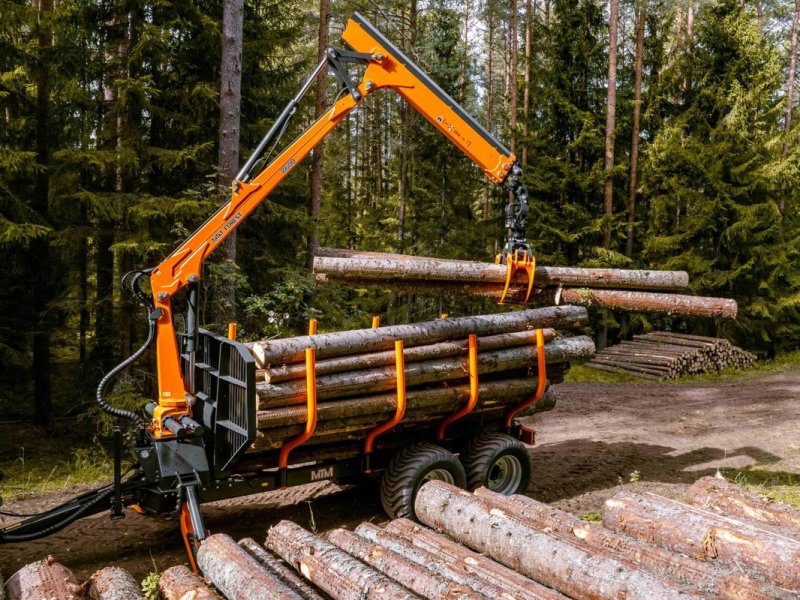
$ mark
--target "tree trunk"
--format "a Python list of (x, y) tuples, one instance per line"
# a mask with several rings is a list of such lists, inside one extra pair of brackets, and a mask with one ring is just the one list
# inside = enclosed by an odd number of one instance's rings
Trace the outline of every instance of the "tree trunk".
[(376, 546), (355, 533), (342, 529), (333, 529), (325, 537), (338, 548), (406, 587), (423, 598), (438, 600), (442, 598), (464, 600), (479, 600), (485, 598), (465, 585), (452, 582), (438, 575), (429, 569), (387, 548)]
[(635, 210), (638, 185), (638, 168), (642, 95), (644, 40), (646, 17), (646, 0), (638, 0), (637, 5), (634, 80), (634, 100), (632, 120), (631, 149), (629, 175), (628, 204), (627, 209), (628, 215), (625, 254), (628, 258), (633, 258)]
[(197, 553), (197, 564), (203, 573), (228, 600), (303, 600), (303, 596), (262, 567), (257, 560), (231, 538), (225, 534), (216, 534), (206, 538)]
[(447, 319), (404, 325), (321, 334), (258, 342), (254, 343), (252, 349), (258, 365), (263, 368), (272, 365), (305, 360), (305, 349), (312, 347), (316, 349), (318, 359), (393, 349), (396, 339), (402, 339), (407, 347), (429, 344), (464, 337), (470, 334), (483, 335), (495, 335), (533, 328), (545, 328), (570, 329), (585, 324), (588, 318), (586, 310), (581, 307), (562, 306), (534, 309), (490, 315)]
[(565, 600), (565, 596), (538, 583), (482, 555), (472, 551), (442, 535), (438, 534), (407, 519), (396, 519), (386, 524), (383, 530), (367, 523), (360, 525), (355, 532), (380, 545), (386, 545), (395, 541), (411, 551), (415, 551), (436, 566), (431, 567), (450, 576), (453, 571), (474, 589), (490, 598), (504, 598), (509, 595), (513, 598), (522, 598), (534, 600)]
[(736, 318), (738, 307), (736, 300), (720, 298), (621, 290), (563, 289), (561, 293), (561, 300), (567, 304), (610, 309), (614, 310), (637, 311), (655, 313), (707, 317)]
[[(224, 0), (223, 7), (221, 64), (220, 69), (220, 116), (218, 166), (220, 186), (226, 189), (230, 186), (239, 168), (240, 113), (241, 102), (242, 51), (244, 0)], [(222, 281), (216, 292), (214, 321), (219, 325), (236, 320), (236, 292), (233, 281)], [(221, 256), (226, 271), (236, 272), (236, 243), (237, 235), (234, 229), (221, 244)]]
[(81, 600), (84, 596), (79, 582), (71, 570), (57, 562), (50, 555), (46, 559), (26, 565), (11, 576), (5, 583), (5, 590), (8, 600)]
[(221, 597), (205, 584), (201, 578), (184, 565), (169, 568), (163, 572), (158, 581), (158, 591), (165, 600), (221, 600)]
[(638, 494), (620, 492), (604, 503), (602, 514), (604, 525), (613, 531), (646, 541), (700, 560), (709, 560), (762, 577), (780, 587), (800, 590), (800, 542), (778, 535), (737, 520), (648, 493)]
[(731, 600), (768, 600), (780, 597), (780, 592), (768, 584), (760, 583), (742, 574), (723, 570), (718, 567), (614, 533), (597, 524), (582, 521), (573, 515), (523, 495), (503, 496), (484, 488), (475, 491), (476, 496), (494, 504), (501, 510), (509, 512), (541, 531), (547, 531), (586, 546), (599, 550), (612, 550), (618, 557), (630, 560), (655, 576), (668, 577), (682, 584), (688, 585), (711, 594), (716, 598)]
[(604, 212), (607, 220), (603, 235), (603, 248), (609, 249), (611, 245), (612, 226), (611, 221), (613, 214), (613, 181), (614, 153), (616, 118), (617, 46), (618, 12), (618, 0), (610, 0), (609, 7), (609, 57), (606, 125), (604, 159), (604, 169), (605, 175), (603, 191), (604, 195)]
[(412, 600), (418, 597), (390, 579), (352, 557), (330, 543), (317, 537), (295, 524), (288, 521), (282, 521), (269, 529), (266, 546), (290, 564), (295, 565), (301, 574), (326, 593), (339, 600)]
[[(406, 225), (410, 181), (409, 177), (412, 145), (411, 136), (411, 131), (415, 113), (412, 107), (403, 99), (400, 112), (401, 142), (398, 189), (399, 201), (397, 248), (399, 253), (403, 253), (405, 249)], [(411, 0), (410, 5), (408, 42), (405, 48), (407, 54), (413, 54), (416, 45), (417, 25), (417, 0)], [(405, 19), (402, 25), (405, 26)]]
[(95, 572), (86, 584), (88, 600), (144, 600), (139, 584), (126, 570), (115, 566), (109, 566)]
[[(494, 66), (493, 62), (494, 48), (494, 30), (495, 24), (493, 11), (491, 4), (487, 4), (487, 9), (488, 31), (487, 35), (488, 39), (487, 62), (486, 66), (487, 72), (486, 101), (486, 124), (488, 132), (493, 132), (494, 121), (493, 117), (494, 109)], [(489, 219), (490, 207), (490, 192), (488, 187), (484, 184), (483, 195), (483, 204), (482, 219), (485, 223)]]
[[(516, 153), (518, 94), (518, 9), (517, 0), (509, 0), (509, 7), (510, 12), (509, 53), (510, 66), (509, 77), (509, 91), (510, 95), (509, 102), (509, 118), (510, 140), (510, 148), (512, 153)], [(513, 200), (513, 193), (509, 196)]]
[(524, 58), (525, 62), (524, 69), (523, 110), (523, 134), (524, 142), (522, 148), (522, 154), (521, 161), (523, 168), (527, 165), (530, 127), (530, 97), (531, 75), (532, 45), (532, 25), (533, 13), (531, 0), (525, 0), (525, 43)]
[(416, 514), (422, 523), (446, 534), (450, 537), (522, 574), (577, 600), (594, 600), (598, 598), (617, 598), (649, 600), (701, 599), (703, 595), (688, 593), (678, 586), (639, 570), (636, 565), (617, 557), (616, 553), (585, 548), (547, 534), (465, 491), (439, 481), (430, 481), (420, 488), (415, 503)]
[[(784, 125), (784, 142), (782, 152), (783, 157), (787, 156), (790, 147), (789, 140), (789, 136), (792, 126), (792, 114), (794, 102), (794, 90), (797, 62), (798, 29), (800, 22), (800, 0), (795, 0), (795, 7), (793, 19), (790, 48), (790, 57), (786, 96), (786, 107)], [(785, 210), (785, 185), (783, 185), (779, 201), (779, 208), (782, 214)]]

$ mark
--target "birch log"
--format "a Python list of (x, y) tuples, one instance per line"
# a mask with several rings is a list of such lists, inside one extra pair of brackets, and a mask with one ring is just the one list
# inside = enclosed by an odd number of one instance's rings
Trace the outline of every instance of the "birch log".
[(704, 596), (683, 589), (678, 584), (663, 580), (639, 569), (636, 565), (616, 557), (611, 553), (582, 547), (541, 532), (512, 515), (497, 509), (468, 492), (438, 481), (431, 481), (420, 487), (415, 504), (415, 512), (422, 523), (445, 533), (456, 540), (541, 583), (579, 600), (594, 600), (598, 598), (617, 598), (651, 600), (699, 599)]
[(229, 536), (222, 534), (216, 534), (206, 538), (197, 553), (197, 564), (203, 573), (228, 600), (303, 600), (303, 596), (290, 588), (271, 573), (264, 569), (259, 562)]
[[(380, 368), (321, 376), (317, 380), (317, 398), (321, 401), (350, 396), (380, 393), (394, 388), (396, 384), (396, 372), (394, 367)], [(467, 357), (460, 357), (406, 364), (405, 375), (407, 387), (444, 381), (462, 379), (469, 375)], [(489, 352), (478, 352), (478, 374), (483, 375), (523, 368), (536, 362), (537, 350), (532, 345)], [(258, 410), (278, 407), (306, 403), (306, 386), (304, 381), (290, 381), (276, 385), (258, 383), (255, 388), (259, 399)], [(586, 360), (595, 353), (594, 341), (587, 336), (577, 336), (553, 341), (544, 346), (547, 363), (559, 363)]]
[(796, 508), (780, 502), (770, 500), (723, 479), (715, 477), (704, 477), (695, 482), (688, 491), (688, 498), (692, 504), (701, 508), (733, 517), (745, 519), (756, 524), (762, 524), (775, 528), (792, 537), (800, 538), (800, 511)]
[(21, 568), (8, 579), (5, 585), (5, 590), (8, 600), (79, 600), (83, 597), (82, 587), (74, 574), (70, 569), (55, 561), (54, 557), (48, 555), (46, 559), (29, 564)]
[(299, 571), (303, 576), (336, 600), (410, 600), (420, 598), (392, 580), (344, 552), (332, 544), (315, 536), (301, 527), (289, 521), (282, 521), (269, 529), (266, 546)]
[(710, 560), (763, 577), (781, 587), (800, 591), (800, 542), (757, 527), (736, 519), (726, 517), (649, 493), (639, 494), (620, 492), (605, 502), (603, 509), (603, 524), (613, 530), (646, 541), (654, 542), (663, 547), (702, 560)]
[(86, 595), (91, 600), (145, 600), (138, 582), (124, 569), (114, 566), (109, 566), (95, 572), (86, 583)]
[[(380, 352), (340, 357), (316, 362), (316, 372), (319, 376), (391, 365), (395, 364), (395, 351)], [(466, 340), (458, 340), (408, 348), (404, 352), (404, 361), (408, 363), (466, 354), (468, 345)], [(536, 341), (535, 331), (520, 331), (504, 334), (478, 338), (478, 347), (484, 351), (495, 350), (526, 345), (535, 345)], [(264, 382), (274, 384), (292, 380), (300, 380), (305, 378), (306, 370), (304, 362), (283, 365), (263, 370)], [(555, 330), (547, 329), (543, 331), (545, 341), (552, 341), (556, 336)]]
[(596, 524), (584, 522), (571, 514), (522, 495), (502, 496), (483, 487), (475, 491), (475, 495), (512, 514), (541, 531), (563, 536), (592, 548), (611, 551), (617, 556), (631, 561), (654, 575), (671, 579), (726, 600), (790, 600), (793, 594), (766, 583), (759, 582), (744, 574), (723, 569), (718, 566), (690, 558), (638, 540), (617, 534)]
[(420, 596), (432, 600), (448, 599), (469, 600), (480, 600), (486, 598), (465, 585), (452, 582), (416, 563), (389, 549), (371, 544), (353, 532), (340, 529), (336, 529), (325, 534), (328, 541), (347, 553), (401, 584)]
[[(430, 281), (448, 281), (478, 283), (505, 283), (508, 266), (491, 263), (419, 257), (400, 259), (389, 257), (367, 257), (337, 258), (315, 256), (313, 267), (314, 273), (329, 276), (359, 279)], [(558, 286), (603, 287), (607, 288), (677, 290), (688, 286), (688, 273), (681, 271), (627, 270), (619, 269), (589, 269), (583, 268), (536, 266), (534, 280), (536, 286)]]
[(339, 356), (366, 353), (393, 349), (395, 340), (402, 339), (406, 347), (430, 344), (449, 340), (466, 338), (469, 334), (484, 335), (495, 335), (539, 328), (573, 329), (589, 322), (586, 308), (565, 305), (489, 315), (443, 319), (419, 323), (321, 334), (256, 342), (251, 346), (259, 368), (303, 361), (306, 348), (315, 348), (317, 360)]
[(221, 600), (221, 597), (208, 587), (202, 579), (186, 566), (181, 565), (170, 568), (163, 572), (158, 581), (158, 590), (164, 600)]

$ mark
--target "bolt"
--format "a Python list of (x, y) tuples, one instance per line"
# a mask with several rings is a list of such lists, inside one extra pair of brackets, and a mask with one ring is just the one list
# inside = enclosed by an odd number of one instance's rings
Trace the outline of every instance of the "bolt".
[(366, 86), (365, 86), (368, 91), (373, 89), (375, 86), (374, 82), (370, 81), (367, 81)]
[(157, 297), (159, 299), (157, 300), (163, 301), (167, 299), (168, 298), (168, 294), (163, 292), (161, 293), (159, 293)]
[(384, 59), (384, 55), (380, 53), (374, 55), (374, 59), (377, 61), (381, 61)]
[(142, 450), (140, 454), (142, 459), (146, 459), (149, 458), (149, 454), (150, 455), (148, 450)]
[(188, 276), (188, 280), (190, 283), (194, 283), (198, 281), (198, 276), (195, 274)]

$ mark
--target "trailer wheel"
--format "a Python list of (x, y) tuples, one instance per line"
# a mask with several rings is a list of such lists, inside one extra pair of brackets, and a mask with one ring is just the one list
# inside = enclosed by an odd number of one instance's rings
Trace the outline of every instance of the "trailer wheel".
[(509, 435), (498, 433), (485, 433), (471, 440), (462, 458), (467, 475), (467, 489), (473, 490), (483, 486), (504, 496), (527, 490), (531, 476), (530, 456), (524, 444)]
[(464, 468), (453, 453), (439, 446), (429, 443), (418, 443), (402, 449), (393, 457), (382, 477), (380, 491), (382, 505), (386, 513), (393, 518), (407, 518), (415, 520), (414, 503), (418, 490), (426, 481), (437, 480), (446, 482), (463, 489), (467, 483)]

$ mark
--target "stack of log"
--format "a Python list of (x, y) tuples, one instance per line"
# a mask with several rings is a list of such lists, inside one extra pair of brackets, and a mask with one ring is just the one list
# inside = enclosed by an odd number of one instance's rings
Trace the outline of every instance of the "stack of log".
[[(394, 415), (397, 402), (396, 387), (395, 340), (403, 340), (407, 402), (405, 417), (392, 434), (398, 441), (406, 431), (419, 438), (426, 428), (435, 428), (442, 418), (464, 406), (469, 396), (468, 335), (477, 335), (479, 395), (478, 404), (469, 418), (499, 419), (506, 407), (529, 398), (536, 391), (538, 380), (535, 328), (545, 328), (547, 376), (551, 384), (560, 382), (571, 361), (590, 359), (595, 350), (592, 340), (586, 336), (558, 337), (555, 330), (570, 330), (587, 324), (588, 314), (583, 307), (560, 306), (481, 316), (441, 319), (434, 321), (255, 342), (250, 346), (258, 367), (258, 435), (251, 452), (271, 451), (279, 448), (290, 438), (302, 432), (306, 421), (306, 347), (316, 350), (317, 429), (314, 435), (304, 446), (363, 440), (371, 428)], [(534, 410), (552, 408), (549, 394)]]
[(757, 359), (754, 355), (734, 345), (727, 339), (668, 332), (653, 332), (645, 335), (635, 335), (631, 341), (624, 341), (617, 345), (611, 346), (598, 353), (587, 365), (596, 369), (625, 374), (637, 377), (656, 380), (669, 379), (704, 373), (714, 373), (731, 368), (739, 370), (752, 366)]
[[(163, 600), (273, 600), (309, 600), (418, 599), (460, 599), (501, 598), (512, 600), (616, 599), (639, 600), (708, 599), (740, 600), (795, 599), (800, 591), (800, 510), (763, 498), (717, 478), (702, 478), (688, 492), (688, 505), (652, 493), (619, 492), (604, 504), (601, 524), (585, 522), (573, 515), (524, 496), (502, 496), (483, 488), (471, 493), (439, 481), (428, 482), (419, 490), (415, 508), (421, 524), (399, 518), (382, 526), (364, 522), (352, 531), (337, 528), (320, 537), (287, 520), (269, 529), (264, 547), (249, 537), (238, 542), (223, 533), (210, 536), (200, 548), (197, 559), (205, 581), (183, 566), (169, 568), (161, 576), (157, 586)], [(142, 600), (142, 594), (131, 576), (116, 567), (101, 569), (82, 585), (70, 570), (50, 558), (25, 567), (11, 577), (4, 588), (10, 600), (59, 599)]]
[[(735, 318), (738, 311), (735, 300), (670, 293), (688, 288), (688, 273), (681, 271), (602, 269), (537, 266), (534, 275), (534, 292), (528, 301), (533, 304), (549, 305), (561, 303), (626, 311), (635, 311), (674, 315)], [(313, 268), (317, 283), (365, 287), (378, 287), (397, 291), (441, 293), (452, 295), (473, 295), (500, 299), (507, 276), (507, 266), (480, 262), (325, 248), (319, 248), (314, 259)], [(527, 292), (527, 275), (518, 272), (510, 284), (507, 303), (523, 302)]]

